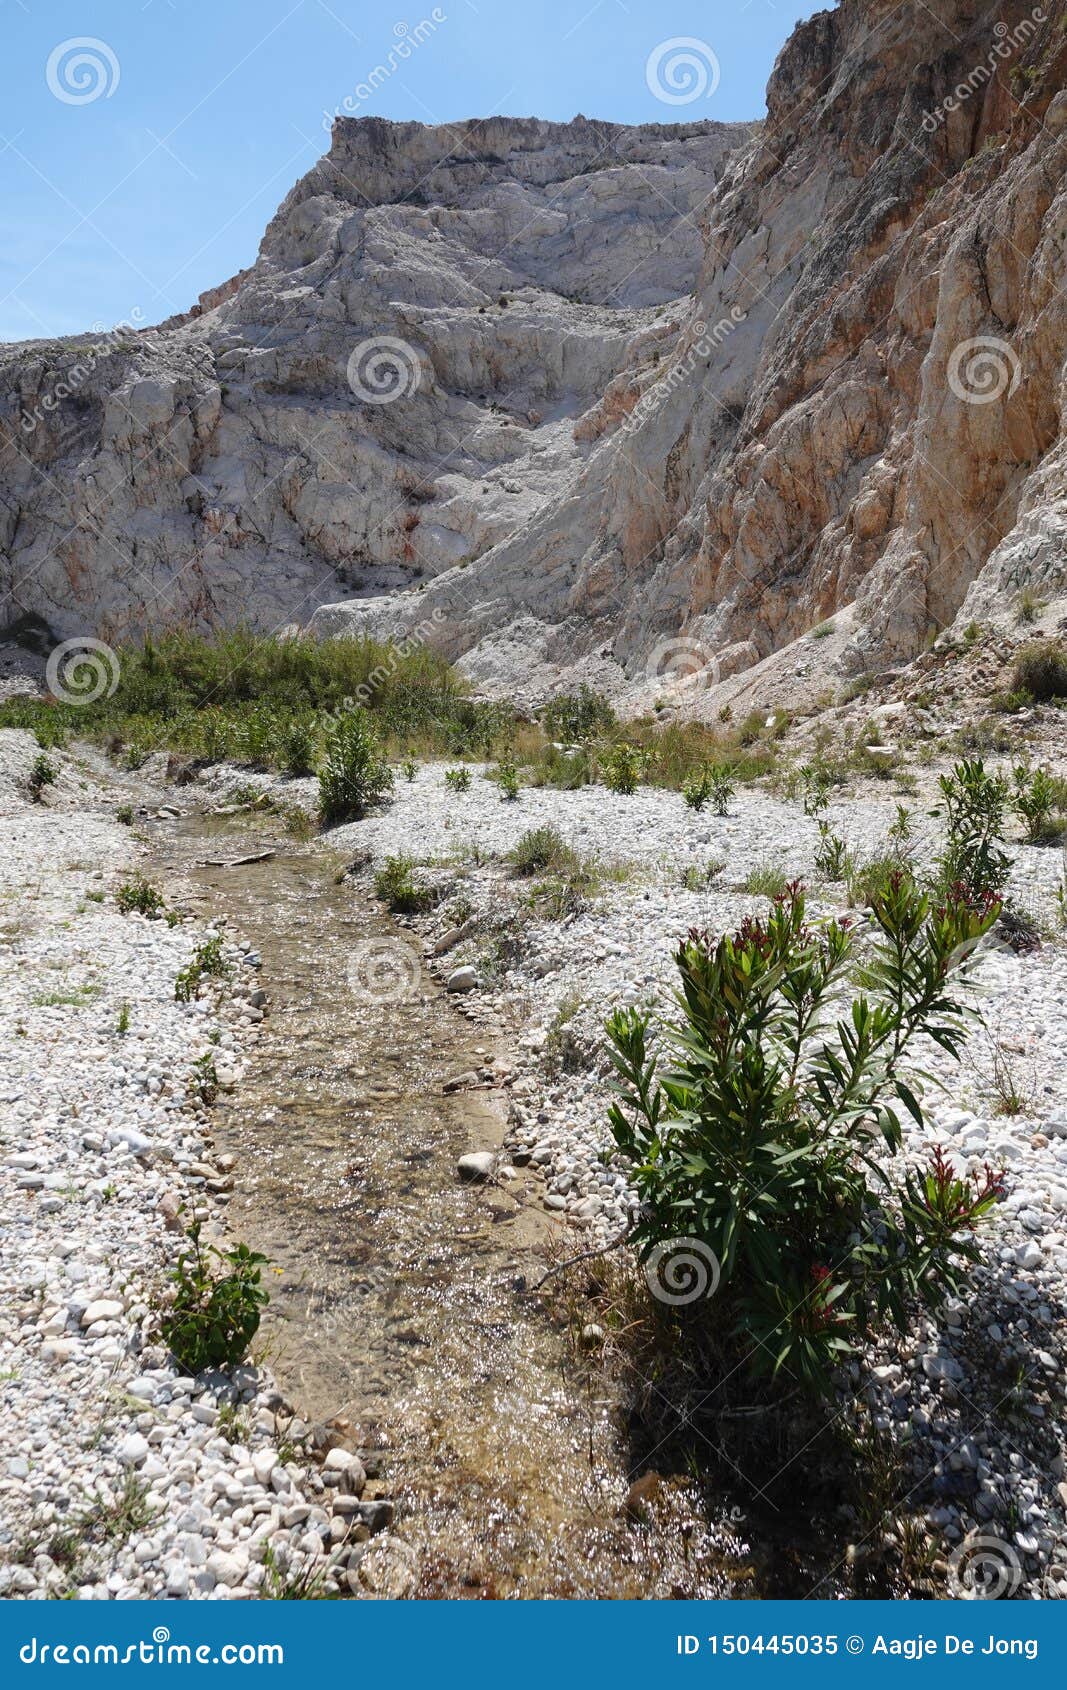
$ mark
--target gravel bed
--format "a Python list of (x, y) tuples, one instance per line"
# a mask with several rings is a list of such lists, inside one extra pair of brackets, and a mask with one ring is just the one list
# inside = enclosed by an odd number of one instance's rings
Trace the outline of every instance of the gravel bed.
[(198, 1059), (210, 1054), (221, 1086), (237, 1085), (261, 1014), (254, 953), (227, 939), (232, 979), (186, 1005), (175, 1000), (174, 983), (209, 930), (189, 920), (177, 925), (116, 912), (113, 891), (139, 867), (144, 847), (114, 813), (132, 789), (61, 753), (49, 753), (58, 777), (39, 804), (28, 801), (25, 783), (38, 748), (25, 733), (0, 732), (0, 1204), (0, 1391), (6, 1433), (0, 1465), (0, 1595), (34, 1597), (241, 1597), (282, 1593), (287, 1579), (302, 1575), (357, 1589), (360, 1546), (387, 1506), (360, 1501), (365, 1476), (357, 1456), (292, 1416), (266, 1373), (251, 1365), (192, 1378), (181, 1375), (158, 1338), (158, 1311), (187, 1221), (197, 1215), (220, 1234), (232, 1179), (231, 1161), (211, 1150), (210, 1119), (198, 1092)]

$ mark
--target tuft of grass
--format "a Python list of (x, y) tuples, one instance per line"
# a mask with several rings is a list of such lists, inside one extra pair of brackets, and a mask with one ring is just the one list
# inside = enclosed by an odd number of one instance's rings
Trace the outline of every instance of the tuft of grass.
[(788, 878), (784, 871), (768, 861), (760, 864), (751, 870), (743, 884), (742, 890), (751, 895), (773, 899), (783, 894), (788, 886)]
[(549, 825), (528, 830), (521, 837), (511, 853), (511, 859), (516, 875), (531, 876), (548, 872), (565, 873), (576, 869), (580, 860), (577, 852), (565, 842), (556, 828)]
[(1011, 692), (1026, 692), (1034, 700), (1040, 702), (1067, 700), (1067, 649), (1057, 641), (1036, 640), (1017, 652), (1013, 668)]
[(431, 889), (418, 885), (414, 878), (415, 859), (405, 853), (386, 858), (382, 868), (375, 873), (374, 882), (376, 895), (395, 913), (416, 914), (432, 908), (435, 902), (435, 894)]

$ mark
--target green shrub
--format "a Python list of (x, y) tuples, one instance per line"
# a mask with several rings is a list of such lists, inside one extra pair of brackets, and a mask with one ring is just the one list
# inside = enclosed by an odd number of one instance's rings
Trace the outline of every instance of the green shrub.
[(1054, 824), (1058, 798), (1057, 784), (1047, 771), (1040, 769), (1033, 773), (1023, 764), (1013, 770), (1015, 789), (1014, 808), (1026, 826), (1028, 842), (1035, 843), (1055, 840), (1062, 830)]
[(568, 744), (582, 743), (610, 732), (616, 725), (615, 713), (605, 698), (584, 682), (576, 693), (564, 694), (550, 701), (539, 714), (543, 728), (550, 739)]
[(402, 771), (407, 782), (412, 783), (416, 779), (417, 771), (417, 765), (414, 761), (409, 759), (404, 762), (402, 766)]
[(116, 810), (116, 819), (121, 825), (132, 826), (134, 819), (134, 811), (132, 805), (127, 804), (119, 806)]
[(798, 778), (804, 814), (814, 818), (826, 808), (832, 782), (829, 772), (821, 763), (810, 763), (801, 767), (798, 772)]
[(231, 972), (230, 965), (222, 954), (222, 935), (214, 935), (197, 947), (189, 964), (177, 974), (175, 985), (175, 998), (180, 1002), (190, 1002), (195, 997), (203, 977), (226, 978)]
[(981, 759), (966, 759), (956, 764), (952, 772), (939, 778), (942, 801), (936, 813), (945, 816), (947, 837), (938, 864), (940, 886), (945, 890), (955, 885), (962, 885), (974, 893), (1000, 896), (1008, 877), (1010, 861), (1002, 849), (1004, 816), (1009, 794), (1007, 784), (1002, 777), (988, 773)]
[(365, 710), (358, 707), (346, 711), (335, 721), (327, 736), (324, 761), (319, 773), (319, 791), (320, 811), (324, 824), (328, 826), (362, 818), (370, 807), (382, 800), (393, 784), (392, 771), (382, 755), (376, 735)]
[(600, 760), (605, 782), (610, 791), (623, 795), (632, 795), (648, 771), (649, 757), (643, 750), (628, 744), (620, 744), (611, 748), (602, 755)]
[(690, 808), (699, 812), (707, 802), (711, 801), (717, 815), (724, 816), (728, 813), (729, 802), (735, 791), (729, 768), (723, 764), (709, 764), (688, 778), (683, 785), (683, 795)]
[(514, 801), (518, 798), (521, 784), (518, 770), (514, 763), (504, 760), (498, 766), (494, 777), (500, 790), (501, 799), (505, 801)]
[(163, 895), (141, 875), (132, 880), (121, 885), (116, 894), (116, 903), (121, 914), (138, 913), (150, 919), (155, 919), (162, 915), (165, 905)]
[(422, 912), (432, 907), (434, 902), (434, 895), (430, 889), (418, 886), (414, 879), (415, 860), (403, 853), (387, 857), (381, 869), (376, 872), (374, 880), (376, 894), (394, 913), (413, 914)]
[[(194, 1376), (208, 1368), (232, 1367), (243, 1360), (258, 1329), (263, 1308), (270, 1300), (260, 1281), (268, 1258), (241, 1243), (224, 1252), (213, 1245), (202, 1245), (200, 1223), (190, 1226), (187, 1235), (192, 1248), (182, 1253), (171, 1277), (176, 1287), (175, 1299), (161, 1318), (161, 1333), (181, 1369)], [(217, 1273), (214, 1263), (228, 1270)]]
[[(715, 1289), (714, 1303), (699, 1304), (700, 1291), (672, 1297), (733, 1341), (740, 1364), (755, 1374), (797, 1380), (814, 1393), (830, 1393), (834, 1368), (887, 1320), (904, 1329), (916, 1300), (933, 1307), (966, 1284), (966, 1265), (980, 1258), (970, 1231), (1001, 1193), (1001, 1178), (989, 1172), (973, 1182), (958, 1177), (938, 1148), (928, 1166), (895, 1175), (874, 1160), (879, 1140), (895, 1155), (903, 1145), (898, 1106), (926, 1124), (904, 1066), (912, 1040), (925, 1033), (956, 1059), (965, 1036), (965, 1009), (959, 998), (977, 941), (996, 920), (997, 903), (954, 896), (935, 907), (909, 876), (898, 874), (873, 908), (877, 942), (865, 963), (856, 959), (848, 921), (809, 922), (801, 886), (790, 885), (764, 921), (750, 916), (733, 936), (690, 935), (676, 953), (683, 1019), (663, 1022), (654, 1041), (650, 1011), (616, 1009), (607, 1025), (618, 1099), (608, 1114), (615, 1145), (630, 1162), (642, 1206), (635, 1233), (647, 1271), (671, 1286), (671, 1251)], [(833, 999), (849, 987), (859, 991), (843, 1014)]]
[(844, 876), (848, 862), (848, 849), (845, 841), (833, 832), (830, 824), (823, 819), (818, 822), (820, 838), (814, 854), (814, 864), (816, 872), (825, 880), (832, 882), (839, 882)]
[(1035, 701), (1048, 701), (1067, 698), (1067, 650), (1056, 641), (1036, 640), (1019, 651), (1016, 655), (1012, 673), (1012, 691), (1028, 693)]
[(444, 777), (446, 787), (453, 792), (466, 792), (471, 786), (471, 774), (469, 769), (464, 767), (446, 769)]
[(56, 782), (58, 771), (54, 763), (42, 752), (34, 759), (27, 782), (29, 792), (33, 802), (40, 802), (46, 787)]
[(314, 772), (315, 754), (315, 734), (309, 721), (296, 720), (288, 723), (281, 734), (281, 766), (286, 773), (294, 777), (308, 776)]
[(511, 860), (516, 873), (521, 876), (531, 876), (549, 871), (569, 871), (578, 865), (578, 855), (564, 840), (556, 828), (552, 826), (542, 826), (527, 831), (521, 837), (511, 853)]

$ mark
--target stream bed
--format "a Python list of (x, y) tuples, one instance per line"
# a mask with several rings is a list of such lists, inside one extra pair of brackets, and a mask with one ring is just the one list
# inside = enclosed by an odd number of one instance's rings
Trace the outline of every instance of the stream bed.
[[(507, 1050), (494, 1050), (426, 970), (402, 997), (353, 989), (353, 960), (369, 943), (418, 945), (353, 880), (337, 878), (341, 861), (327, 852), (210, 817), (188, 816), (156, 840), (163, 866), (186, 881), (197, 917), (220, 917), (258, 949), (269, 1006), (243, 1083), (215, 1106), (216, 1140), (237, 1156), (236, 1189), (228, 1212), (230, 1232), (271, 1257), (271, 1302), (261, 1330), (268, 1361), (287, 1399), (311, 1420), (343, 1419), (396, 1508), (394, 1524), (367, 1556), (368, 1586), (376, 1594), (421, 1597), (708, 1597), (764, 1594), (740, 1525), (724, 1504), (716, 1519), (686, 1477), (655, 1481), (655, 1508), (626, 1509), (632, 1473), (619, 1390), (610, 1373), (576, 1352), (565, 1325), (522, 1289), (547, 1271), (550, 1239), (580, 1249), (543, 1208), (535, 1178), (523, 1169), (511, 1181), (472, 1186), (457, 1179), (456, 1160), (468, 1150), (499, 1148), (505, 1127)], [(447, 1080), (468, 1072), (491, 1077), (474, 1089), (444, 1090)], [(275, 851), (266, 860), (225, 865), (258, 849)]]

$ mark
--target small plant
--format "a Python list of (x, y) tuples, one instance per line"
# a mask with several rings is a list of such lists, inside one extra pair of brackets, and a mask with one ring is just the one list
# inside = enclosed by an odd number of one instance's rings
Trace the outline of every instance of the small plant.
[(27, 783), (32, 802), (41, 802), (45, 788), (55, 783), (59, 772), (54, 763), (42, 752), (35, 757)]
[(1025, 587), (1020, 592), (1016, 600), (1015, 609), (1016, 621), (1022, 625), (1033, 624), (1044, 605), (1031, 587)]
[(848, 849), (845, 841), (833, 832), (830, 823), (821, 818), (818, 823), (820, 838), (814, 854), (814, 865), (817, 874), (826, 881), (837, 882), (843, 879), (848, 861)]
[(698, 812), (703, 809), (708, 800), (709, 795), (704, 770), (686, 777), (682, 790), (684, 799), (688, 807)]
[(175, 983), (175, 998), (180, 1002), (188, 1002), (195, 998), (203, 977), (227, 977), (231, 971), (230, 966), (222, 954), (222, 935), (215, 935), (202, 943), (195, 951), (191, 962), (177, 975)]
[(469, 768), (462, 766), (446, 770), (444, 776), (446, 787), (453, 792), (466, 792), (471, 786), (471, 774)]
[(131, 881), (122, 884), (116, 894), (116, 904), (120, 912), (124, 914), (137, 913), (149, 919), (158, 919), (163, 913), (165, 905), (162, 894), (141, 875)]
[(1061, 830), (1053, 824), (1059, 796), (1057, 784), (1045, 769), (1031, 772), (1025, 765), (1017, 765), (1013, 771), (1015, 787), (1014, 807), (1021, 820), (1025, 823), (1028, 841), (1035, 844), (1058, 838)]
[(414, 878), (415, 859), (402, 853), (395, 856), (387, 857), (381, 869), (376, 872), (374, 880), (376, 894), (394, 913), (415, 914), (428, 910), (434, 904), (434, 893), (428, 888), (419, 886)]
[(541, 722), (545, 733), (551, 740), (567, 744), (580, 744), (611, 731), (616, 725), (615, 713), (605, 698), (584, 682), (575, 693), (561, 695), (549, 702), (541, 712)]
[(804, 815), (815, 818), (826, 808), (831, 785), (830, 774), (822, 764), (810, 763), (799, 768), (798, 775)]
[(381, 752), (377, 738), (365, 708), (358, 707), (348, 710), (337, 719), (327, 736), (324, 762), (319, 774), (320, 811), (325, 825), (330, 826), (361, 818), (390, 791), (393, 783), (392, 771)]
[(695, 892), (704, 891), (715, 879), (725, 866), (725, 859), (710, 858), (702, 869), (698, 864), (689, 864), (683, 869), (680, 882), (683, 889)]
[(315, 737), (309, 721), (290, 721), (282, 732), (280, 750), (281, 766), (286, 773), (294, 777), (310, 776), (314, 771)]
[(611, 748), (602, 755), (601, 764), (606, 785), (612, 792), (622, 795), (633, 795), (647, 772), (649, 764), (648, 754), (636, 747), (626, 744), (621, 744)]
[(832, 635), (835, 630), (834, 622), (831, 620), (822, 623), (818, 625), (811, 630), (811, 637), (815, 639), (823, 639)]
[(134, 821), (134, 811), (132, 805), (128, 804), (122, 804), (116, 810), (116, 819), (121, 825), (128, 826), (132, 826)]
[(522, 835), (511, 854), (511, 859), (516, 874), (524, 877), (551, 872), (564, 872), (575, 868), (579, 862), (578, 855), (563, 839), (557, 829), (551, 826), (544, 826), (529, 830)]
[(206, 1106), (210, 1106), (217, 1098), (219, 1087), (218, 1075), (213, 1056), (210, 1051), (202, 1054), (193, 1064), (193, 1087), (199, 1100)]
[(1027, 693), (1032, 700), (1043, 702), (1067, 699), (1067, 651), (1061, 644), (1048, 640), (1036, 640), (1017, 652), (1012, 673), (1012, 690)]
[(128, 1002), (124, 1001), (120, 1006), (115, 1029), (117, 1035), (124, 1036), (128, 1033), (130, 1024), (130, 1006)]
[(758, 865), (750, 871), (743, 884), (742, 890), (752, 895), (775, 899), (783, 894), (788, 884), (786, 875), (781, 869), (769, 862), (765, 862)]
[[(972, 1231), (1004, 1191), (999, 1173), (961, 1179), (938, 1148), (928, 1164), (895, 1177), (873, 1160), (879, 1141), (894, 1155), (904, 1143), (897, 1107), (926, 1122), (904, 1066), (912, 1040), (925, 1033), (957, 1059), (966, 1034), (967, 1008), (960, 996), (978, 941), (997, 917), (997, 902), (958, 893), (935, 904), (908, 875), (899, 872), (874, 906), (874, 950), (864, 962), (854, 957), (849, 921), (810, 922), (798, 882), (777, 898), (767, 919), (748, 918), (732, 936), (692, 932), (676, 952), (682, 1020), (656, 1020), (638, 1008), (617, 1009), (606, 1024), (618, 1095), (608, 1115), (614, 1143), (630, 1163), (642, 1206), (634, 1235), (648, 1267), (673, 1288), (670, 1249), (696, 1279), (686, 1314), (709, 1323), (734, 1345), (739, 1365), (770, 1379), (797, 1381), (814, 1395), (831, 1393), (834, 1369), (887, 1321), (904, 1331), (916, 1301), (934, 1307), (965, 1284), (967, 1265), (979, 1259)], [(843, 1014), (833, 1001), (849, 986), (858, 991)]]
[(999, 897), (1009, 876), (1010, 860), (1002, 849), (1004, 814), (1009, 794), (1007, 784), (1002, 777), (988, 773), (981, 759), (969, 759), (958, 762), (951, 773), (938, 779), (943, 801), (936, 812), (946, 817), (947, 838), (938, 863), (939, 883), (943, 890), (962, 884), (976, 894)]
[(176, 1287), (175, 1299), (161, 1318), (161, 1333), (181, 1369), (194, 1376), (208, 1368), (230, 1367), (242, 1362), (259, 1327), (262, 1309), (270, 1299), (260, 1282), (268, 1258), (240, 1243), (225, 1252), (214, 1245), (202, 1245), (200, 1223), (194, 1223), (186, 1234), (192, 1248), (183, 1252), (171, 1277)]
[(326, 1582), (327, 1563), (318, 1564), (311, 1559), (299, 1570), (283, 1570), (272, 1544), (268, 1543), (263, 1553), (263, 1563), (266, 1573), (261, 1593), (265, 1600), (327, 1600), (334, 1594)]
[(405, 780), (409, 783), (413, 783), (417, 775), (417, 765), (414, 760), (408, 759), (402, 765), (402, 770)]
[(717, 815), (725, 816), (735, 789), (728, 767), (721, 764), (710, 764), (703, 767), (699, 772), (688, 777), (683, 786), (683, 795), (690, 808), (699, 811), (710, 800)]
[(1034, 1088), (1025, 1091), (1004, 1041), (995, 1037), (991, 1042), (990, 1080), (995, 1102), (994, 1112), (998, 1115), (1013, 1116), (1025, 1113), (1034, 1107)]
[(520, 788), (520, 778), (515, 764), (509, 761), (503, 760), (498, 766), (495, 777), (496, 782), (499, 787), (502, 800), (507, 801), (514, 801), (518, 799)]

